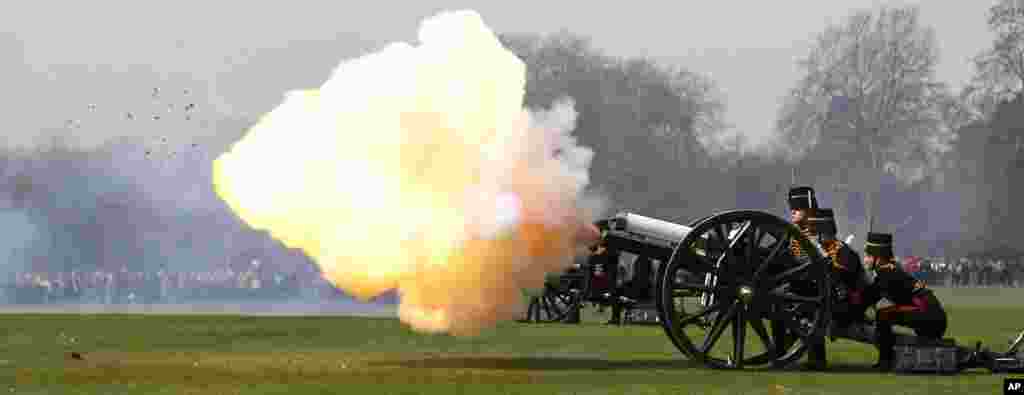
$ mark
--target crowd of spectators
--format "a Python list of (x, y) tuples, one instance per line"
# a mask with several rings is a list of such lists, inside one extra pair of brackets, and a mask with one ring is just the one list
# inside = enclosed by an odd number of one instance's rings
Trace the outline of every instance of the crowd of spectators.
[(179, 272), (162, 270), (145, 272), (123, 270), (115, 272), (105, 271), (79, 272), (21, 272), (13, 274), (0, 289), (0, 303), (21, 304), (50, 304), (73, 303), (117, 304), (192, 303), (209, 300), (307, 299), (312, 301), (344, 296), (318, 273), (286, 273), (267, 270), (232, 270), (229, 266), (209, 271)]
[(964, 257), (956, 259), (936, 258), (902, 257), (901, 262), (905, 271), (933, 286), (956, 287), (1019, 287), (1024, 286), (1024, 257), (1010, 258), (972, 258)]
[[(0, 288), (0, 303), (25, 304), (93, 303), (98, 304), (115, 304), (192, 303), (207, 300), (303, 299), (313, 301), (345, 296), (316, 272), (297, 272), (287, 273), (271, 270), (260, 270), (257, 262), (250, 268), (240, 270), (224, 267), (209, 271), (179, 272), (164, 270), (145, 272), (122, 270), (116, 272), (104, 271), (80, 272), (15, 272)], [(897, 258), (904, 270), (933, 287), (1024, 287), (1024, 257), (1014, 259), (918, 257), (908, 256)]]

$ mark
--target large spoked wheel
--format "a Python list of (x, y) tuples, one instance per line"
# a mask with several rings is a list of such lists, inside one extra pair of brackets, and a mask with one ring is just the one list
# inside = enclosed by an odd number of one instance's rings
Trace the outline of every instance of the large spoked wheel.
[(545, 283), (544, 289), (541, 295), (532, 299), (528, 310), (529, 320), (533, 322), (546, 323), (563, 322), (573, 314), (578, 312), (581, 307), (581, 290), (579, 286), (582, 281), (582, 276), (575, 273), (567, 273), (560, 276), (557, 281), (550, 281)]
[[(771, 214), (755, 211), (731, 211), (709, 217), (699, 222), (677, 246), (670, 261), (659, 272), (657, 305), (661, 322), (667, 334), (678, 349), (688, 356), (714, 368), (737, 369), (762, 366), (784, 366), (799, 360), (813, 342), (822, 341), (830, 317), (829, 276), (827, 266), (819, 261), (812, 262), (809, 258), (794, 258), (789, 249), (791, 239), (809, 243), (794, 226)], [(731, 335), (728, 341), (722, 337), (728, 328)]]

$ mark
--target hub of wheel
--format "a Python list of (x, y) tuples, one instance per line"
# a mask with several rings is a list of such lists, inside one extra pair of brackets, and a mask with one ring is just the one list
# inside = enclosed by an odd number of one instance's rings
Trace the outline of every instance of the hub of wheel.
[(753, 301), (754, 292), (753, 288), (748, 286), (744, 285), (738, 288), (738, 296), (741, 302), (745, 304), (749, 304)]

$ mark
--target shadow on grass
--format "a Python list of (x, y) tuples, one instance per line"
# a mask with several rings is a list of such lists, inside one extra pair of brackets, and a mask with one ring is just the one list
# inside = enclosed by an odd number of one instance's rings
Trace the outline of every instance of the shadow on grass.
[[(607, 371), (622, 370), (683, 369), (716, 370), (694, 361), (685, 359), (671, 360), (610, 360), (594, 358), (542, 357), (515, 357), (437, 356), (417, 359), (399, 360), (380, 360), (368, 362), (368, 366), (383, 367), (394, 367), (416, 369), (455, 369), (556, 371), (561, 370), (598, 370)], [(966, 370), (955, 374), (940, 374), (885, 373), (881, 372), (869, 364), (831, 363), (826, 371), (809, 370), (797, 364), (784, 368), (761, 367), (749, 369), (749, 373), (774, 374), (825, 375), (894, 375), (924, 377), (963, 376), (984, 376), (993, 374), (985, 369)], [(726, 373), (730, 370), (718, 370)]]
[(979, 376), (992, 375), (992, 373), (983, 369), (977, 369), (967, 370), (952, 374), (918, 373), (900, 373), (892, 372), (884, 373), (868, 364), (833, 363), (829, 363), (827, 371), (815, 371), (803, 369), (799, 365), (775, 370), (767, 370), (764, 372), (770, 372), (786, 374), (839, 374), (837, 375), (848, 374), (883, 375), (894, 375), (920, 377), (966, 376)]
[(411, 360), (387, 360), (370, 362), (371, 366), (384, 366), (408, 368), (478, 369), (493, 370), (620, 370), (663, 369), (683, 369), (701, 367), (697, 363), (687, 360), (610, 360), (585, 358), (535, 357), (435, 357)]

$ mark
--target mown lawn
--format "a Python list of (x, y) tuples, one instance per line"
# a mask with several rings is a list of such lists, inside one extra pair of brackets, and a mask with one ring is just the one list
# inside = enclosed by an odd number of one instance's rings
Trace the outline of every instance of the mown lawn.
[[(980, 369), (955, 376), (906, 376), (875, 373), (868, 368), (876, 356), (872, 347), (841, 341), (829, 344), (832, 372), (821, 373), (794, 370), (736, 372), (711, 370), (690, 363), (670, 344), (660, 327), (608, 327), (594, 321), (579, 325), (537, 325), (506, 323), (475, 338), (415, 334), (394, 319), (341, 317), (271, 317), (151, 315), (93, 315), (19, 314), (0, 316), (0, 393), (93, 394), (255, 394), (270, 393), (309, 394), (455, 393), (704, 394), (1000, 394), (1003, 377)], [(939, 290), (952, 318), (949, 335), (968, 345), (977, 339), (1003, 350), (1008, 339), (1024, 326), (1021, 304), (1024, 290), (972, 289), (968, 290)]]

